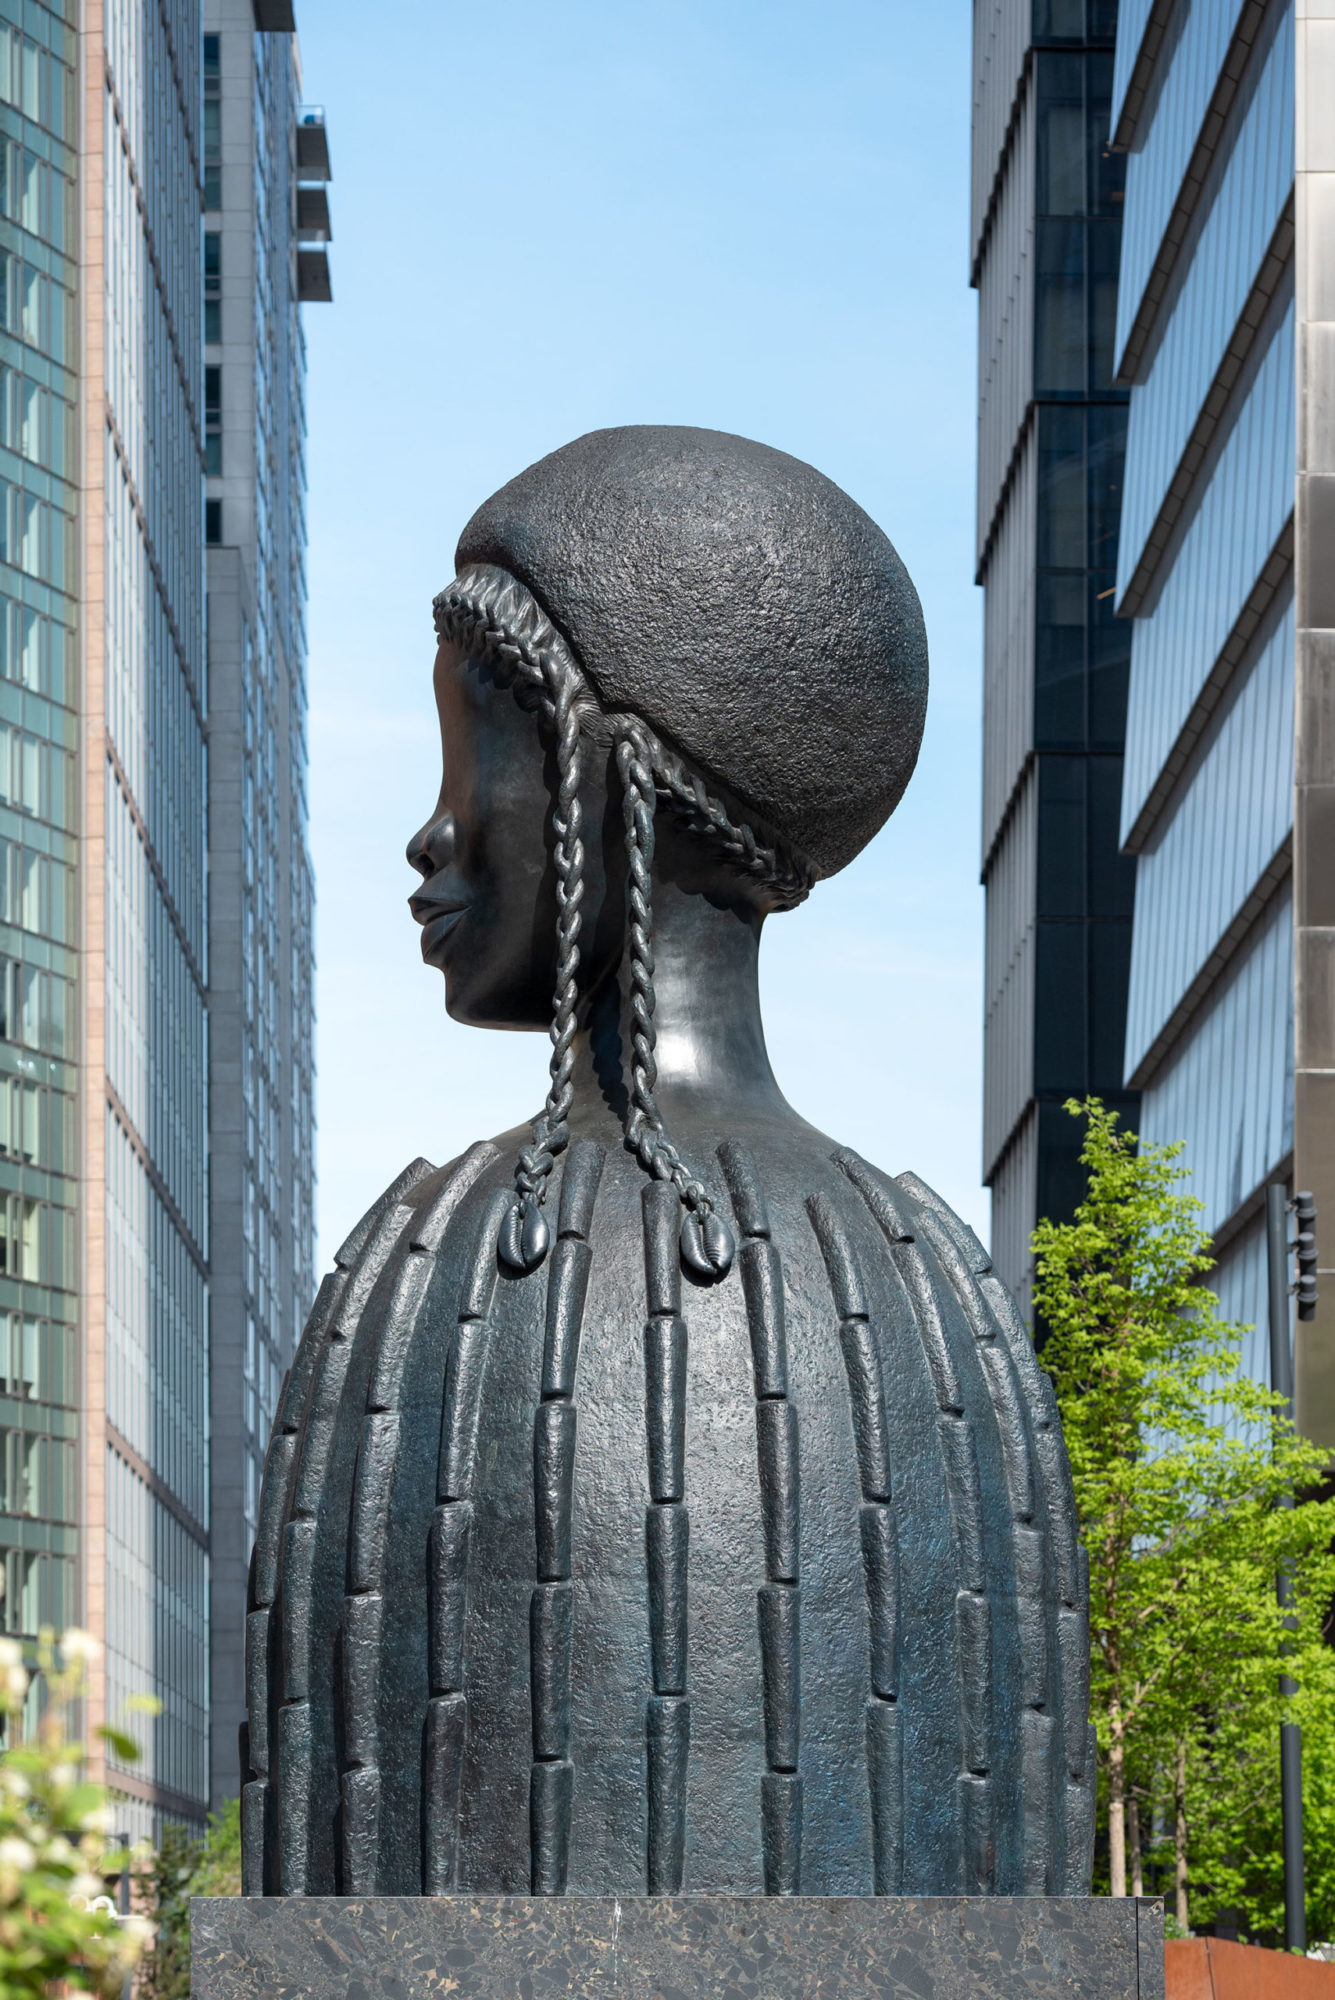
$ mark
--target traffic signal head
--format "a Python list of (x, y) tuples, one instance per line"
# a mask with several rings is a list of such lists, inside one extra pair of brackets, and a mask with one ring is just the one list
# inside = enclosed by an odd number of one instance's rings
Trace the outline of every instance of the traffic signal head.
[(1310, 1192), (1300, 1191), (1294, 1197), (1293, 1205), (1297, 1227), (1295, 1247), (1297, 1254), (1297, 1315), (1300, 1320), (1311, 1320), (1315, 1315), (1317, 1296), (1317, 1254), (1315, 1228), (1316, 1212), (1314, 1199)]

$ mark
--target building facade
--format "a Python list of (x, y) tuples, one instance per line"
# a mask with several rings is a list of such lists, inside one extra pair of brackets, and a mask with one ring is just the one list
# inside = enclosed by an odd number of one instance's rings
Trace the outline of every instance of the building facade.
[(246, 1578), (265, 1450), (280, 1383), (314, 1294), (313, 881), (307, 837), (304, 339), (299, 302), (328, 296), (328, 163), (322, 114), (303, 110), (296, 38), (289, 32), (256, 32), (251, 0), (205, 0), (204, 350), (210, 736), (211, 1332), (211, 1791), (216, 1805), (239, 1792), (238, 1727), (243, 1717)]
[(200, 25), (196, 7), (161, 11), (134, 0), (79, 11), (81, 269), (75, 305), (80, 435), (76, 648), (80, 765), (77, 891), (80, 1120), (78, 1333), (82, 1360), (81, 1619), (106, 1645), (104, 1708), (114, 1722), (134, 1692), (156, 1692), (163, 1713), (139, 1724), (143, 1759), (111, 1774), (133, 1831), (149, 1831), (158, 1811), (197, 1815), (207, 1790), (208, 1613), (207, 747), (201, 404)]
[(74, 12), (9, 2), (0, 9), (0, 837), (0, 1473), (1, 1620), (9, 1633), (70, 1620), (80, 1609), (81, 1371), (80, 1274), (81, 1062), (79, 849), (83, 790), (80, 769), (81, 296), (80, 45)]
[(984, 1179), (992, 1190), (992, 1252), (998, 1267), (1029, 1312), (1032, 1230), (1040, 1216), (1067, 1217), (1079, 1196), (1079, 1127), (1062, 1109), (1065, 1099), (1094, 1091), (1129, 1114), (1136, 1103), (1122, 1088), (1134, 863), (1119, 853), (1118, 829), (1130, 630), (1112, 616), (1128, 393), (1113, 381), (1115, 306), (1125, 163), (1108, 147), (1116, 0), (975, 0), (970, 276), (979, 293), (977, 579), (985, 589), (982, 876), (986, 891)]
[[(242, 1623), (247, 1478), (238, 1440), (257, 1435), (311, 1284), (310, 872), (305, 843), (300, 288), (297, 83), (292, 33), (246, 31), (247, 164), (217, 183), (216, 124), (199, 0), (0, 0), (0, 1584), (0, 1624), (21, 1637), (78, 1620), (106, 1647), (87, 1720), (121, 1720), (131, 1694), (156, 1693), (162, 1714), (131, 1719), (144, 1755), (107, 1769), (126, 1831), (151, 1833), (164, 1815), (195, 1821), (236, 1782), (236, 1755), (210, 1746), (210, 1701), (240, 1706), (240, 1665), (213, 1650), (215, 1634)], [(206, 551), (217, 452), (218, 272), (209, 259), (228, 201), (257, 260), (248, 319), (222, 320), (250, 379), (250, 487), (240, 446), (224, 461), (261, 523), (232, 537), (252, 565), (240, 649), (221, 605), (217, 653), (207, 637), (212, 567), (232, 550)], [(228, 925), (239, 882), (257, 883), (250, 918)], [(236, 994), (258, 1027), (247, 1044), (233, 1032)]]
[[(1181, 1140), (1220, 1260), (1215, 1280), (1227, 1315), (1252, 1326), (1243, 1360), (1258, 1378), (1267, 1374), (1264, 1186), (1277, 1178), (1315, 1190), (1322, 1266), (1335, 1273), (1335, 424), (1335, 19), (1286, 0), (1122, 0), (1110, 117), (1113, 140), (1127, 160), (1114, 366), (1131, 399), (1115, 603), (1131, 639), (1131, 674), (1119, 840), (1137, 865), (1124, 1077), (1142, 1095), (1141, 1130), (1152, 1140)], [(1335, 1443), (1335, 1303), (1321, 1302), (1315, 1321), (1298, 1329), (1298, 1420), (1317, 1437)]]

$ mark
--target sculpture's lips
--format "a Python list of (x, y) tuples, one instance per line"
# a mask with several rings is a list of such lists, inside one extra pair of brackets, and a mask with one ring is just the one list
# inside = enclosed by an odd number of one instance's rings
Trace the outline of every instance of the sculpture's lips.
[(423, 927), (421, 946), (422, 957), (428, 963), (439, 964), (442, 948), (466, 911), (466, 904), (447, 902), (436, 898), (427, 893), (420, 893), (409, 898), (409, 907), (414, 917)]

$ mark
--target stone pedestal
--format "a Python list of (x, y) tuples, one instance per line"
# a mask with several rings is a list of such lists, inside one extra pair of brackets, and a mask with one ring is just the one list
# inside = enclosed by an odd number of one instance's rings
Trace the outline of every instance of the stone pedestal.
[(1164, 2000), (1163, 1907), (1151, 1900), (956, 1898), (744, 1898), (706, 1895), (669, 1898), (197, 1899), (192, 1904), (192, 1995), (198, 2000), (547, 2000), (903, 2000)]

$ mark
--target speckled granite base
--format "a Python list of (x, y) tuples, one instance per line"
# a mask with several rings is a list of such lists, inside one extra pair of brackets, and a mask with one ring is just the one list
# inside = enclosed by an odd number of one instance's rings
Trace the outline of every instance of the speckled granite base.
[(1159, 1901), (995, 1898), (767, 1899), (704, 1896), (648, 1899), (197, 1899), (192, 1906), (192, 1995), (198, 2000), (449, 2000), (782, 2000), (1164, 2000), (1163, 1909)]

